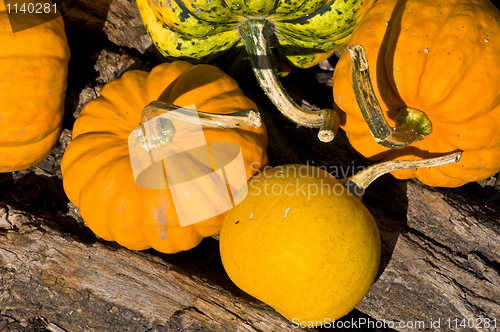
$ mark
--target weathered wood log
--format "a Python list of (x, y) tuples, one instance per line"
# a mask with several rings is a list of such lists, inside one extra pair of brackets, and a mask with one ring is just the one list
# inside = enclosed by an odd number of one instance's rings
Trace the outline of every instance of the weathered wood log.
[[(13, 331), (35, 330), (102, 331), (293, 331), (293, 325), (267, 306), (237, 289), (224, 274), (215, 240), (208, 239), (191, 251), (174, 255), (162, 255), (153, 251), (135, 252), (98, 240), (86, 226), (63, 193), (60, 169), (61, 156), (71, 137), (72, 113), (78, 116), (83, 104), (98, 96), (103, 83), (118, 77), (127, 69), (152, 67), (161, 61), (146, 35), (133, 0), (81, 0), (65, 16), (73, 57), (70, 66), (66, 126), (58, 147), (38, 165), (27, 170), (0, 175), (0, 331), (7, 327)], [(366, 191), (363, 200), (379, 224), (383, 248), (379, 275), (370, 292), (354, 311), (335, 326), (351, 331), (381, 330), (386, 331), (462, 330), (493, 331), (500, 329), (500, 184), (496, 177), (455, 189), (430, 188), (416, 181), (399, 181), (390, 176), (383, 176)], [(243, 89), (259, 106), (270, 137), (269, 152), (271, 164), (305, 163), (326, 167), (335, 177), (344, 177), (369, 164), (351, 148), (342, 132), (329, 144), (318, 142), (315, 130), (300, 128), (282, 116), (266, 98), (256, 83), (252, 71), (247, 71), (236, 78)], [(330, 108), (333, 101), (328, 76), (333, 67), (326, 64), (319, 68), (293, 71), (282, 83), (300, 105), (315, 109)]]
[[(500, 312), (500, 276), (498, 251), (500, 245), (498, 209), (484, 209), (464, 191), (458, 196), (459, 190), (446, 190), (447, 196), (416, 181), (408, 181), (406, 189), (408, 200), (406, 226), (404, 218), (387, 219), (388, 210), (395, 208), (388, 203), (380, 200), (384, 208), (370, 207), (381, 228), (383, 239), (390, 239), (388, 231), (399, 233), (390, 258), (380, 277), (358, 309), (380, 320), (411, 322), (424, 322), (426, 328), (430, 328), (430, 322), (441, 322), (441, 331), (451, 331), (462, 330), (463, 326), (457, 325), (464, 321), (469, 330), (486, 331), (497, 331)], [(490, 327), (486, 329), (484, 322), (491, 322)], [(459, 198), (467, 202), (457, 202)]]
[(3, 310), (7, 309), (15, 312), (18, 318), (28, 320), (36, 316), (41, 316), (67, 331), (190, 331), (275, 331), (278, 327), (283, 331), (293, 331), (291, 325), (272, 309), (236, 289), (224, 288), (207, 280), (186, 272), (155, 255), (115, 248), (99, 242), (85, 243), (76, 238), (60, 232), (55, 222), (48, 215), (41, 219), (4, 205), (0, 209), (1, 226), (11, 228), (0, 232), (0, 267), (1, 284), (0, 302)]

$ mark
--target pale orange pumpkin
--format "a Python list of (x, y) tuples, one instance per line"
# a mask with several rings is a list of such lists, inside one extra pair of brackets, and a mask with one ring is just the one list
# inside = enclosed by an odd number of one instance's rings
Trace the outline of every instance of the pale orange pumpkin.
[[(68, 198), (78, 207), (85, 222), (101, 238), (118, 243), (130, 249), (139, 250), (151, 248), (167, 253), (173, 253), (195, 247), (204, 238), (218, 233), (221, 225), (221, 215), (181, 228), (169, 189), (143, 189), (135, 183), (129, 155), (128, 137), (131, 132), (140, 125), (143, 108), (151, 102), (158, 100), (184, 107), (194, 104), (199, 112), (226, 114), (249, 109), (257, 110), (256, 105), (244, 95), (234, 80), (216, 67), (208, 65), (194, 65), (181, 61), (159, 65), (149, 73), (142, 71), (127, 71), (121, 78), (109, 83), (102, 89), (100, 97), (88, 103), (83, 109), (73, 128), (73, 138), (64, 155), (62, 162), (63, 185)], [(246, 126), (235, 129), (221, 129), (207, 128), (203, 130), (207, 142), (229, 142), (237, 144), (241, 149), (248, 180), (256, 170), (268, 164), (266, 128), (262, 125), (258, 128)], [(193, 204), (207, 204), (208, 198), (194, 201)], [(217, 201), (218, 197), (211, 197), (211, 201)]]
[[(56, 143), (62, 128), (62, 123), (67, 76), (70, 53), (65, 33), (63, 20), (60, 16), (54, 20), (14, 33), (12, 30), (4, 1), (0, 0), (0, 156), (0, 172), (9, 172), (27, 168), (41, 161)], [(28, 21), (36, 19), (36, 14), (21, 16)], [(24, 1), (25, 5), (39, 3), (41, 1)], [(51, 3), (46, 0), (40, 3)]]

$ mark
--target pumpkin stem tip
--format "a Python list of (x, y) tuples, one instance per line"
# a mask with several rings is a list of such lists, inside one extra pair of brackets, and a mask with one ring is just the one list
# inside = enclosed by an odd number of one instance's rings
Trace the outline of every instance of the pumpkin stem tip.
[(248, 125), (249, 125), (254, 128), (258, 128), (261, 126), (262, 122), (259, 113), (253, 110), (248, 110), (248, 117), (247, 115), (248, 121), (247, 120)]
[(340, 117), (336, 111), (330, 109), (326, 109), (321, 111), (323, 119), (323, 122), (320, 128), (318, 135), (319, 141), (327, 143), (333, 140), (337, 133), (339, 127), (340, 121)]

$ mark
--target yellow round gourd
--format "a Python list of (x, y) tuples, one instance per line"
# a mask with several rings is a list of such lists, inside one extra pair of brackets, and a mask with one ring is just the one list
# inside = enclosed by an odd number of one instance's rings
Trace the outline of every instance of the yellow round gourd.
[(248, 181), (248, 195), (243, 201), (225, 215), (220, 234), (220, 248), (223, 265), (229, 277), (239, 288), (269, 305), (293, 323), (305, 326), (315, 326), (327, 324), (347, 314), (364, 298), (375, 279), (379, 265), (381, 245), (378, 228), (371, 214), (358, 198), (349, 193), (338, 180), (322, 169), (308, 165), (287, 165), (269, 169)]

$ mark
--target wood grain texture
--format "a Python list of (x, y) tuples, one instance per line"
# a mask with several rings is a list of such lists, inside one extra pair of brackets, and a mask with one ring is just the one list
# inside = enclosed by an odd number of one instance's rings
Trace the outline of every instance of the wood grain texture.
[(190, 274), (158, 257), (121, 248), (115, 248), (99, 242), (85, 243), (74, 237), (60, 232), (54, 222), (47, 218), (40, 219), (3, 205), (4, 225), (10, 224), (12, 229), (0, 231), (0, 302), (3, 308), (16, 312), (18, 318), (28, 320), (32, 317), (40, 315), (67, 331), (145, 331), (162, 328), (167, 331), (273, 331), (278, 328), (283, 331), (294, 331), (289, 323), (272, 309), (257, 300), (245, 296), (241, 297), (222, 287), (198, 276)]
[[(65, 127), (58, 146), (40, 164), (27, 170), (0, 175), (0, 331), (49, 331), (48, 324), (69, 331), (298, 331), (268, 306), (238, 290), (223, 271), (216, 239), (206, 239), (196, 249), (174, 255), (164, 255), (152, 251), (134, 252), (97, 239), (85, 225), (74, 206), (69, 203), (62, 189), (60, 162), (64, 150), (71, 139), (72, 124), (84, 103), (98, 96), (103, 83), (120, 76), (128, 67), (144, 69), (150, 68), (162, 61), (153, 48), (147, 47), (147, 35), (138, 23), (138, 13), (133, 0), (97, 1), (80, 1), (65, 17), (72, 55), (67, 96)], [(382, 176), (367, 189), (362, 200), (377, 220), (382, 240), (382, 257), (378, 277), (368, 295), (341, 324), (358, 323), (340, 331), (395, 331), (495, 331), (495, 327), (484, 328), (484, 319), (496, 320), (497, 331), (500, 325), (500, 181), (498, 176), (454, 189), (430, 188), (416, 181), (399, 181), (390, 176)], [(326, 167), (333, 175), (342, 178), (369, 164), (350, 147), (344, 133), (340, 132), (333, 142), (327, 144), (317, 141), (317, 131), (297, 126), (282, 116), (258, 87), (251, 71), (247, 69), (235, 77), (245, 93), (257, 103), (269, 134), (269, 152), (271, 165), (303, 163)], [(331, 59), (330, 64), (306, 70), (296, 70), (282, 80), (284, 87), (301, 106), (316, 109), (330, 108), (333, 101), (329, 78), (336, 59)], [(447, 325), (446, 320), (483, 319), (483, 328), (456, 328)], [(413, 328), (405, 327), (396, 322), (415, 324)], [(440, 330), (429, 324), (441, 322)], [(331, 329), (319, 328), (310, 331), (326, 331)]]

